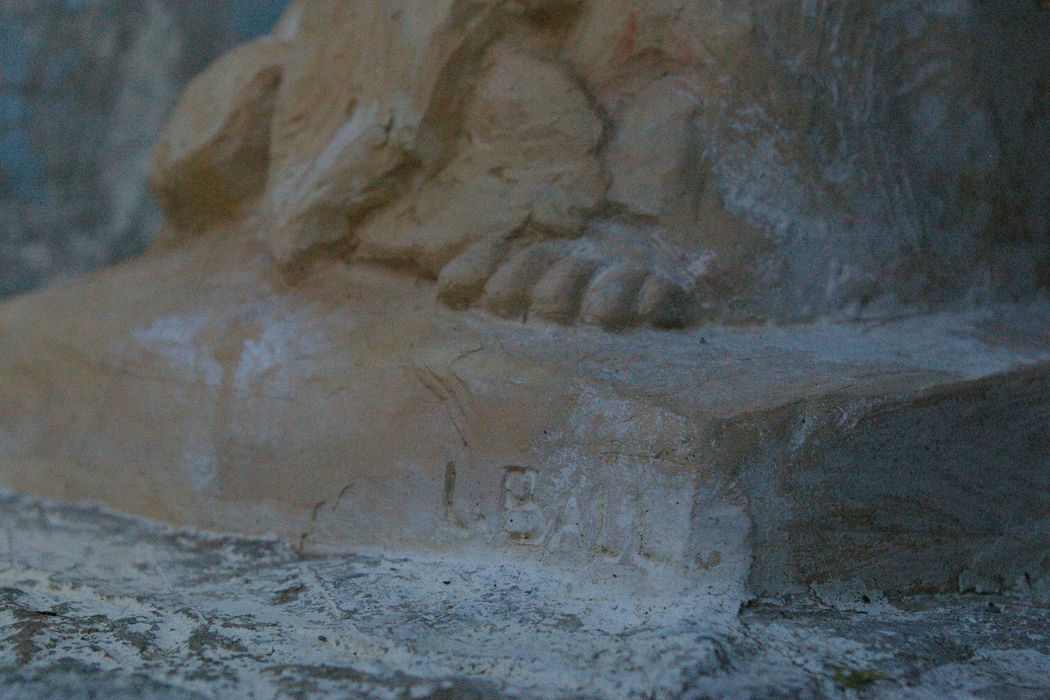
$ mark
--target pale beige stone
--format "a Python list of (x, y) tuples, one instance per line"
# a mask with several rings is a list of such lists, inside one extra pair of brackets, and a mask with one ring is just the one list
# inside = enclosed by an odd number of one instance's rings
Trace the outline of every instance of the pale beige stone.
[[(887, 589), (952, 589), (964, 580), (1015, 579), (1040, 555), (1050, 497), (1046, 484), (1048, 309), (1037, 303), (922, 317), (920, 304), (870, 322), (725, 326), (718, 322), (870, 311), (880, 294), (907, 298), (906, 272), (934, 255), (890, 236), (899, 222), (882, 208), (905, 179), (886, 156), (825, 144), (849, 119), (793, 77), (792, 60), (832, 61), (795, 36), (775, 43), (760, 2), (485, 0), (300, 0), (270, 38), (236, 51), (192, 85), (156, 152), (153, 182), (167, 209), (174, 244), (115, 270), (0, 307), (0, 472), (5, 484), (51, 496), (93, 500), (182, 524), (278, 535), (314, 555), (377, 546), (505, 556), (568, 565), (597, 578), (630, 574), (639, 591), (666, 582), (721, 594), (730, 606), (755, 593), (788, 591), (839, 578)], [(845, 37), (843, 55), (864, 60), (868, 39)], [(790, 60), (772, 49), (807, 54)]]
[[(573, 240), (559, 252), (580, 277), (556, 287), (565, 298), (553, 300), (553, 281), (505, 273), (491, 287), (501, 290), (508, 275), (520, 281), (513, 313), (563, 324), (594, 323), (609, 328), (694, 323), (711, 314), (731, 319), (798, 318), (961, 293), (1005, 277), (993, 267), (1021, 259), (1004, 245), (1001, 262), (974, 252), (988, 248), (974, 237), (1011, 221), (1030, 230), (996, 234), (1004, 240), (1038, 240), (1040, 202), (1010, 204), (1001, 194), (1005, 146), (986, 128), (991, 114), (979, 70), (963, 59), (937, 60), (969, 52), (967, 4), (939, 14), (916, 7), (889, 10), (831, 5), (821, 26), (811, 6), (791, 0), (710, 3), (688, 0), (412, 2), (305, 0), (293, 4), (271, 37), (237, 50), (193, 83), (157, 149), (152, 181), (175, 222), (229, 215), (258, 194), (256, 232), (278, 264), (293, 271), (325, 255), (378, 264), (438, 280), (458, 307), (504, 308), (504, 301), (489, 298), (476, 266), (453, 262), (475, 247), (502, 251), (485, 275), (519, 264), (524, 250), (556, 239)], [(622, 265), (642, 267), (674, 288), (644, 299), (645, 313), (623, 312), (630, 321), (607, 323), (603, 314), (580, 314), (591, 276)], [(637, 308), (636, 285), (613, 285), (608, 308)], [(1036, 248), (1021, 277), (1036, 283), (1050, 253)], [(940, 224), (957, 233), (938, 235), (947, 268), (935, 274), (942, 252), (923, 250)], [(920, 186), (941, 213), (938, 224), (916, 210)], [(901, 87), (900, 115), (872, 96)], [(914, 43), (882, 45), (895, 40), (898, 25), (915, 35)], [(966, 194), (974, 177), (989, 183), (987, 195)], [(979, 146), (952, 149), (952, 135), (964, 134)], [(1025, 224), (1004, 209), (1015, 212), (1026, 206)], [(849, 34), (849, 22), (872, 29)], [(937, 111), (948, 102), (971, 107)], [(935, 290), (936, 280), (960, 277)], [(885, 50), (884, 64), (868, 62)], [(945, 176), (927, 183), (930, 171)]]
[[(448, 309), (404, 272), (326, 260), (290, 284), (253, 238), (254, 223), (246, 220), (82, 281), (0, 306), (0, 475), (4, 484), (47, 496), (94, 501), (179, 524), (279, 536), (316, 555), (373, 547), (469, 552), (570, 564), (599, 577), (637, 575), (639, 584), (676, 581), (738, 600), (750, 591), (779, 591), (833, 578), (859, 579), (874, 587), (954, 589), (959, 574), (1010, 581), (1039, 557), (1048, 495), (1044, 484), (1049, 310), (1031, 307), (850, 326), (823, 324), (791, 328), (703, 328), (685, 332), (647, 331), (615, 336), (596, 329), (564, 329)], [(600, 324), (625, 323), (614, 294), (593, 301)], [(638, 285), (638, 272), (614, 269), (601, 275), (612, 285)], [(640, 297), (665, 293), (650, 277)]]
[(275, 95), (282, 76), (285, 47), (283, 43), (267, 38), (245, 45), (224, 56), (188, 86), (154, 149), (149, 179), (153, 190), (171, 221), (184, 225), (228, 216), (264, 189), (269, 159), (269, 147)]

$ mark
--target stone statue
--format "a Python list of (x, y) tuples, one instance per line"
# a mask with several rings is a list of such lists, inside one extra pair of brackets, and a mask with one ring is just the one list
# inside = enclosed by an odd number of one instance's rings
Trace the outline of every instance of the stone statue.
[[(453, 308), (481, 306), (500, 316), (620, 329), (636, 325), (679, 327), (709, 316), (799, 318), (819, 313), (898, 312), (902, 304), (942, 302), (970, 293), (1027, 295), (1050, 277), (1050, 169), (1045, 158), (1019, 156), (1023, 148), (1045, 156), (1050, 122), (1045, 84), (1023, 96), (996, 94), (991, 84), (1024, 60), (1007, 61), (992, 42), (1011, 33), (1000, 16), (967, 3), (750, 2), (529, 0), (473, 2), (353, 2), (317, 0), (295, 4), (272, 36), (243, 47), (213, 66), (187, 92), (155, 152), (152, 183), (178, 231), (256, 214), (256, 235), (285, 270), (296, 270), (321, 255), (375, 264), (436, 280), (436, 294)], [(1034, 48), (1029, 68), (1050, 66), (1050, 49)], [(1033, 15), (1026, 26), (1050, 39)]]
[[(0, 475), (8, 486), (63, 498), (90, 499), (182, 524), (281, 535), (309, 553), (343, 552), (369, 546), (494, 551), (682, 580), (725, 593), (728, 601), (841, 577), (887, 590), (985, 588), (1028, 574), (1045, 538), (1050, 312), (1041, 301), (1050, 274), (1049, 40), (1014, 46), (1011, 35), (1048, 36), (1047, 13), (1029, 2), (820, 0), (298, 0), (271, 34), (223, 57), (189, 86), (156, 147), (150, 179), (168, 220), (158, 249), (121, 267), (0, 306)], [(1025, 301), (980, 310), (974, 302)], [(853, 323), (798, 323), (817, 316)], [(931, 308), (956, 312), (908, 319)]]

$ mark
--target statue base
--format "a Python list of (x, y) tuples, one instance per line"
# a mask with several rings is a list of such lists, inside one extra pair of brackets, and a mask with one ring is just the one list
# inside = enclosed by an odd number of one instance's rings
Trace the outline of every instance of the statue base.
[(735, 600), (840, 579), (887, 591), (999, 589), (1039, 574), (1045, 564), (1050, 490), (1050, 306), (1009, 307), (897, 320), (610, 333), (580, 328), (565, 329), (450, 311), (434, 302), (433, 286), (410, 275), (336, 261), (321, 262), (290, 284), (246, 232), (226, 231), (151, 253), (129, 264), (0, 306), (0, 475), (5, 486), (41, 496), (95, 502), (174, 524), (253, 535), (273, 533), (307, 554), (338, 554), (370, 549), (502, 555), (714, 591)]

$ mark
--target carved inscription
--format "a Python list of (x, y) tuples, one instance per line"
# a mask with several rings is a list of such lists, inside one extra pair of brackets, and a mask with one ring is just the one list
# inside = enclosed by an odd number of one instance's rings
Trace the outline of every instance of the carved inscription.
[(526, 545), (541, 545), (544, 526), (543, 512), (536, 499), (537, 472), (531, 468), (515, 467), (506, 467), (501, 489), (501, 522), (503, 529), (514, 543)]

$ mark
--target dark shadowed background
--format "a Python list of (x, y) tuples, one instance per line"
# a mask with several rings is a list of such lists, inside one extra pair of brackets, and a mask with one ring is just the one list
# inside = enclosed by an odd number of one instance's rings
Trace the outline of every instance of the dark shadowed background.
[(134, 255), (144, 249), (156, 228), (158, 213), (145, 187), (143, 174), (149, 149), (185, 83), (218, 55), (238, 43), (267, 32), (282, 12), (288, 0), (0, 0), (0, 297), (22, 292)]

